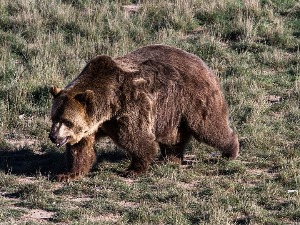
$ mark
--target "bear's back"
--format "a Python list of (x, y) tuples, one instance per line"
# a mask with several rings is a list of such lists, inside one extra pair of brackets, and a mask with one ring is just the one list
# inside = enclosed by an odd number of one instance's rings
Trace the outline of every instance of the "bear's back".
[(135, 71), (139, 70), (139, 66), (146, 61), (151, 60), (170, 65), (176, 69), (180, 74), (186, 83), (197, 84), (209, 81), (212, 86), (218, 86), (218, 80), (214, 74), (202, 60), (197, 56), (177, 48), (165, 45), (150, 45), (138, 49), (124, 56), (113, 59), (117, 61), (120, 66), (130, 71)]

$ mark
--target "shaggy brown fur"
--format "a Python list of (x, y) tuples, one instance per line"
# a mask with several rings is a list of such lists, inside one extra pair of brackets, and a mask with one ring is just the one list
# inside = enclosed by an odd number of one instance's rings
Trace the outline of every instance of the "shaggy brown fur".
[(77, 78), (73, 81), (63, 90), (53, 87), (51, 90), (54, 100), (51, 115), (53, 123), (50, 135), (51, 140), (59, 146), (67, 144), (66, 158), (68, 167), (68, 173), (58, 176), (59, 180), (69, 180), (87, 174), (95, 161), (95, 153), (93, 147), (95, 139), (104, 134), (109, 136), (118, 145), (127, 151), (132, 159), (129, 168), (125, 171), (125, 175), (132, 175), (145, 172), (160, 147), (162, 157), (181, 163), (184, 155), (184, 150), (191, 137), (217, 148), (222, 151), (224, 157), (237, 158), (239, 150), (239, 145), (237, 136), (229, 126), (227, 108), (218, 80), (211, 70), (196, 56), (172, 47), (161, 45), (151, 45), (139, 49), (125, 56), (113, 59), (108, 56), (97, 56), (89, 62)]

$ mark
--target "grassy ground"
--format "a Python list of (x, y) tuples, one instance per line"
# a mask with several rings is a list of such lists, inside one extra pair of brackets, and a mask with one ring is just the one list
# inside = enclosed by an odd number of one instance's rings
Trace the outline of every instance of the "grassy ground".
[[(300, 101), (300, 3), (296, 0), (211, 0), (142, 1), (40, 0), (0, 0), (0, 196), (0, 224), (215, 224), (300, 224), (300, 111), (299, 107)], [(122, 55), (138, 47), (152, 43), (159, 43), (175, 46), (200, 56), (219, 75), (229, 106), (232, 124), (240, 136), (241, 154), (238, 160), (232, 161), (223, 160), (209, 147), (193, 141), (187, 149), (186, 165), (181, 167), (170, 164), (153, 164), (147, 174), (135, 179), (126, 179), (119, 176), (119, 172), (125, 169), (130, 161), (106, 138), (97, 145), (99, 159), (95, 169), (85, 178), (79, 181), (64, 184), (51, 181), (50, 177), (58, 171), (63, 161), (63, 154), (48, 139), (51, 99), (48, 93), (48, 87), (53, 84), (63, 87), (76, 76), (88, 60), (98, 54)], [(139, 2), (140, 9), (133, 11), (122, 6)]]

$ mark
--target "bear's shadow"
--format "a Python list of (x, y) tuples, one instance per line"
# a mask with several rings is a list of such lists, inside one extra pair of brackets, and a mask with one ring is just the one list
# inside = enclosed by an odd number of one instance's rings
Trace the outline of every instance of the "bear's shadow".
[(32, 176), (37, 174), (48, 175), (54, 175), (58, 173), (63, 170), (64, 162), (64, 155), (62, 152), (58, 152), (53, 150), (42, 152), (35, 152), (31, 149), (25, 147), (21, 149), (10, 150), (0, 149), (0, 171), (11, 174), (15, 175), (19, 175)]
[[(19, 176), (23, 175), (28, 176), (34, 176), (40, 174), (46, 176), (52, 177), (60, 173), (65, 172), (64, 152), (59, 152), (53, 149), (48, 149), (42, 152), (35, 152), (29, 148), (21, 148), (23, 149), (11, 150), (0, 149), (0, 171), (11, 174)], [(110, 162), (115, 163), (119, 162), (127, 158), (125, 153), (121, 151), (97, 151), (97, 161), (95, 166), (100, 163), (106, 161)]]

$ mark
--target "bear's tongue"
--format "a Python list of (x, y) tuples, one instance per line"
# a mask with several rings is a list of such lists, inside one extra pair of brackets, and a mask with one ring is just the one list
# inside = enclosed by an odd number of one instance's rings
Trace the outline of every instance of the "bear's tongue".
[(68, 137), (66, 137), (57, 141), (56, 146), (59, 147), (63, 146), (65, 143), (66, 145), (66, 143), (68, 139)]

